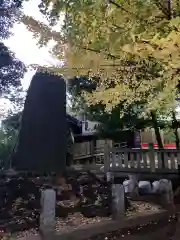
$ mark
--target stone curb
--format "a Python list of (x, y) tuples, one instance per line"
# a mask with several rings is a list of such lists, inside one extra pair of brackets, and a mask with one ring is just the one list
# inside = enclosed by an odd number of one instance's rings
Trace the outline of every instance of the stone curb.
[(155, 213), (151, 213), (145, 216), (132, 217), (125, 220), (121, 219), (119, 221), (107, 220), (103, 222), (82, 226), (77, 229), (72, 230), (66, 233), (57, 233), (56, 235), (52, 236), (51, 235), (51, 240), (87, 240), (87, 239), (97, 235), (106, 233), (120, 229), (132, 227), (135, 227), (142, 224), (146, 224), (150, 222), (151, 221), (159, 220), (167, 217), (175, 213), (174, 211), (160, 211), (162, 212)]

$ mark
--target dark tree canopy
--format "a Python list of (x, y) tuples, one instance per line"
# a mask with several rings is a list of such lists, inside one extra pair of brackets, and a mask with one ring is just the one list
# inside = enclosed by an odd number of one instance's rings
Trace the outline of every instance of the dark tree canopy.
[(21, 7), (24, 0), (0, 0), (0, 97), (5, 94), (8, 94), (12, 92), (12, 88), (18, 89), (21, 84), (21, 80), (23, 77), (26, 70), (25, 65), (15, 57), (15, 55), (11, 52), (9, 48), (4, 45), (3, 40), (8, 38), (11, 34), (13, 25), (14, 25), (15, 21), (18, 21), (18, 15), (19, 17)]
[(26, 70), (26, 68), (24, 64), (16, 58), (14, 54), (2, 43), (0, 43), (0, 92), (1, 96), (5, 93), (10, 93), (13, 87), (14, 88), (18, 88), (21, 84), (21, 80), (23, 77)]
[(11, 30), (13, 26), (13, 25), (17, 19), (19, 14), (19, 11), (21, 7), (24, 0), (0, 0), (0, 40), (8, 38), (11, 34)]
[(20, 127), (21, 118), (22, 114), (22, 112), (18, 112), (18, 113), (13, 114), (9, 116), (5, 119), (2, 122), (3, 125), (6, 130), (10, 130), (11, 132), (11, 130), (18, 131)]

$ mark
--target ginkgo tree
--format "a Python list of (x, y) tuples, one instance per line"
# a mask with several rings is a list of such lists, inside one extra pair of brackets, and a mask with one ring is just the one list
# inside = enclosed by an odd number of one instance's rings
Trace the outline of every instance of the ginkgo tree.
[[(56, 70), (67, 77), (80, 76), (88, 76), (90, 79), (96, 77), (102, 80), (98, 82), (96, 90), (91, 93), (85, 92), (85, 96), (89, 105), (101, 103), (106, 106), (106, 111), (111, 112), (117, 105), (122, 104), (122, 112), (126, 112), (127, 108), (135, 103), (143, 108), (142, 114), (147, 116), (151, 115), (153, 122), (156, 118), (156, 114), (167, 112), (175, 108), (175, 99), (178, 93), (177, 88), (179, 80), (179, 49), (180, 5), (178, 0), (149, 0), (145, 1), (141, 0), (82, 0), (81, 1), (71, 0), (67, 1), (63, 0), (43, 1), (40, 6), (43, 13), (50, 19), (53, 25), (63, 13), (64, 19), (61, 30), (57, 35), (44, 25), (38, 29), (44, 29), (41, 33), (41, 40), (49, 39), (52, 35), (57, 42), (55, 48), (56, 54), (64, 63), (63, 67)], [(38, 24), (31, 24), (28, 18), (23, 18), (23, 21), (36, 33)]]
[[(175, 41), (178, 37), (178, 21), (179, 9), (178, 0), (170, 1), (150, 0), (146, 1), (138, 0), (131, 0), (127, 1), (121, 0), (100, 0), (96, 1), (92, 0), (83, 0), (79, 1), (71, 0), (68, 1), (62, 0), (56, 1), (46, 1), (41, 4), (41, 9), (54, 21), (60, 14), (64, 13), (64, 23), (58, 36), (52, 33), (57, 41), (56, 53), (64, 62), (64, 67), (57, 70), (68, 77), (84, 75), (91, 78), (95, 76), (100, 77), (101, 80), (96, 90), (92, 94), (88, 95), (88, 99), (91, 104), (101, 101), (105, 104), (108, 111), (121, 102), (124, 102), (124, 106), (129, 106), (133, 101), (146, 103), (146, 110), (156, 110), (165, 108), (174, 107), (176, 91), (176, 86), (178, 82), (178, 75), (174, 72), (175, 63), (178, 65), (177, 61), (178, 53)], [(41, 25), (41, 28), (47, 37), (48, 29)], [(174, 55), (169, 57), (170, 52)], [(51, 9), (47, 8), (51, 4)]]

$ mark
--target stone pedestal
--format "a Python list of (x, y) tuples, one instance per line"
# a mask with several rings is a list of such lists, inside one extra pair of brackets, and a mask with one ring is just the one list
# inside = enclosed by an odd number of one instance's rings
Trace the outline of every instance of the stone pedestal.
[(121, 184), (112, 184), (112, 195), (113, 199), (112, 204), (112, 214), (114, 220), (115, 218), (115, 220), (123, 218), (125, 214), (125, 199), (124, 186)]
[(42, 235), (45, 236), (53, 234), (55, 230), (55, 224), (56, 224), (55, 220), (55, 216), (56, 198), (56, 194), (54, 190), (52, 189), (46, 189), (42, 191), (41, 196), (41, 206), (40, 223), (40, 228), (39, 228)]
[(129, 175), (129, 194), (131, 197), (138, 196), (139, 195), (138, 188), (138, 176), (136, 175)]
[(178, 240), (180, 236), (180, 215), (178, 212), (177, 216), (177, 220), (176, 225), (175, 223), (172, 230), (172, 234), (170, 235), (172, 235), (171, 240)]
[(149, 181), (139, 181), (138, 187), (139, 189), (139, 194), (142, 195), (151, 194), (152, 193), (152, 189), (151, 184)]
[(112, 182), (114, 179), (113, 173), (111, 172), (107, 172), (106, 175), (107, 182)]
[(161, 195), (161, 201), (162, 205), (166, 208), (174, 208), (174, 202), (173, 195), (172, 184), (170, 180), (165, 179), (161, 179), (159, 182), (159, 192)]

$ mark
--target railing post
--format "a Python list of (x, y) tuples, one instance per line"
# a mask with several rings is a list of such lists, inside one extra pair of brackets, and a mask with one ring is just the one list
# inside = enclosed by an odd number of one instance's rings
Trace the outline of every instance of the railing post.
[(93, 139), (90, 143), (90, 154), (92, 159), (92, 163), (95, 164), (96, 164), (96, 156), (95, 158), (96, 152), (96, 141)]
[(178, 164), (178, 178), (180, 181), (180, 164)]
[(180, 174), (180, 151), (179, 153), (180, 150), (178, 150), (177, 153), (177, 163), (179, 171), (179, 176)]
[(107, 143), (108, 142), (105, 142), (104, 149), (104, 171), (106, 175), (110, 170), (110, 155), (109, 157), (110, 153), (109, 151), (109, 147)]
[(149, 154), (150, 168), (153, 173), (155, 170), (155, 159), (154, 144), (152, 143), (150, 143), (148, 144), (149, 148)]

